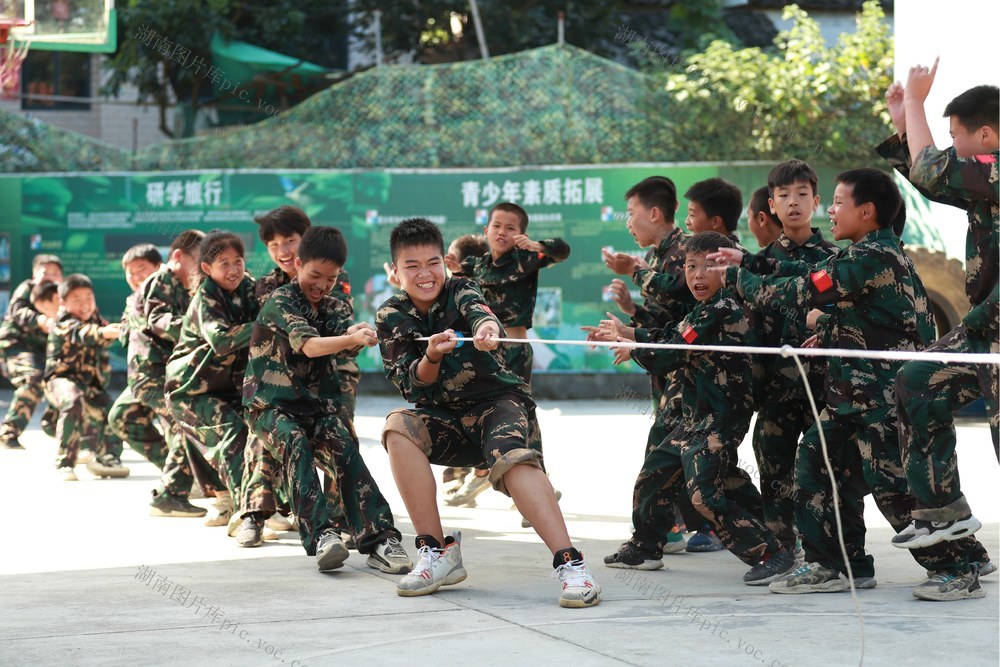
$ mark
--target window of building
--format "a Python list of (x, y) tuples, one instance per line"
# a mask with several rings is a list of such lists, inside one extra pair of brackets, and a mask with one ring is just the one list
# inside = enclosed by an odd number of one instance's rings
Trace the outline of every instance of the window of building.
[(89, 102), (74, 102), (47, 98), (47, 96), (90, 98), (91, 94), (91, 53), (82, 53), (31, 50), (28, 54), (23, 65), (21, 76), (22, 110), (90, 110), (91, 106)]

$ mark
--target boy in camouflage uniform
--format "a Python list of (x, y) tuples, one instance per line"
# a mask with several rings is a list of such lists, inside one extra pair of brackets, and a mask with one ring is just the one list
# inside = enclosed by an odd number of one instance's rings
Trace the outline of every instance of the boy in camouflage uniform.
[[(108, 428), (162, 471), (166, 461), (167, 447), (164, 437), (156, 427), (157, 415), (152, 409), (135, 398), (127, 385), (113, 404), (109, 413)], [(138, 291), (145, 279), (160, 268), (162, 261), (161, 253), (151, 244), (146, 243), (133, 246), (123, 255), (122, 264), (127, 283), (132, 290), (126, 301), (122, 315), (120, 343), (127, 353), (130, 332), (138, 330), (142, 325), (134, 304), (139, 295)]]
[(111, 368), (107, 348), (119, 335), (119, 324), (107, 324), (98, 313), (91, 280), (81, 274), (71, 274), (59, 285), (60, 313), (48, 336), (44, 376), (46, 398), (58, 413), (55, 433), (60, 445), (56, 465), (65, 481), (77, 480), (74, 469), (82, 438), (86, 438), (96, 445), (93, 450), (103, 467), (121, 469), (101, 476), (123, 477), (128, 475), (128, 469), (111, 460), (108, 451), (122, 445), (116, 436), (105, 431), (111, 399), (106, 390)]
[(166, 365), (164, 391), (175, 420), (212, 468), (203, 477), (197, 467), (195, 473), (203, 487), (212, 488), (215, 494), (218, 515), (205, 520), (207, 526), (226, 526), (234, 513), (233, 499), (239, 497), (248, 431), (243, 415), (241, 396), (253, 323), (259, 311), (259, 304), (254, 296), (255, 282), (245, 269), (243, 244), (239, 237), (231, 232), (217, 231), (208, 234), (202, 241), (199, 252), (200, 267), (204, 277), (195, 292), (182, 322), (180, 336)]
[[(632, 358), (642, 367), (654, 373), (674, 372), (681, 385), (682, 421), (667, 437), (673, 446), (657, 448), (650, 457), (650, 486), (658, 491), (651, 500), (670, 503), (686, 489), (695, 509), (708, 520), (725, 547), (752, 567), (744, 576), (744, 582), (753, 586), (769, 582), (794, 568), (794, 557), (761, 521), (761, 497), (744, 470), (737, 465), (737, 448), (747, 431), (753, 411), (754, 357), (745, 354), (699, 353), (680, 350), (618, 348), (615, 355), (617, 364)], [(716, 231), (697, 233), (685, 243), (685, 282), (698, 303), (687, 316), (649, 334), (652, 342), (700, 345), (754, 345), (756, 336), (745, 307), (730, 290), (722, 288), (722, 279), (706, 256), (720, 248), (733, 248), (734, 243)], [(655, 555), (663, 549), (663, 536), (659, 529), (642, 516), (629, 542), (639, 553)], [(624, 340), (621, 324), (612, 320), (604, 320), (605, 338)]]
[[(960, 324), (928, 349), (940, 352), (983, 353), (1000, 351), (1000, 314), (998, 310), (998, 279), (1000, 275), (1000, 197), (998, 193), (998, 147), (998, 89), (994, 86), (977, 86), (956, 97), (945, 107), (944, 116), (949, 117), (954, 146), (939, 151), (933, 144), (923, 106), (937, 69), (913, 68), (905, 90), (896, 82), (887, 92), (888, 109), (898, 132), (876, 149), (928, 199), (967, 210), (968, 220), (966, 251), (966, 292), (973, 307)], [(916, 498), (912, 524), (893, 538), (893, 545), (911, 549), (969, 535), (980, 527), (959, 485), (953, 412), (980, 396), (984, 396), (995, 449), (1000, 460), (998, 387), (1000, 370), (993, 364), (944, 364), (939, 362), (915, 361), (905, 364), (896, 378), (900, 436), (910, 493)], [(960, 598), (970, 595), (964, 580), (955, 579), (952, 572), (937, 572), (932, 579), (939, 584), (939, 597)], [(983, 575), (997, 570), (994, 563), (980, 561), (975, 564)]]
[[(396, 592), (402, 596), (426, 595), (467, 578), (460, 551), (460, 536), (445, 538), (436, 502), (436, 484), (430, 464), (490, 467), (489, 478), (495, 489), (508, 495), (550, 549), (554, 567), (562, 583), (561, 607), (586, 607), (599, 603), (600, 591), (579, 551), (573, 548), (553, 490), (542, 469), (540, 452), (529, 447), (529, 408), (534, 406), (522, 377), (508, 368), (506, 355), (497, 348), (502, 327), (474, 283), (465, 278), (445, 278), (443, 239), (437, 226), (424, 218), (404, 220), (391, 232), (390, 245), (393, 267), (403, 290), (380, 306), (375, 319), (386, 375), (415, 407), (393, 411), (387, 418), (382, 438), (388, 453), (393, 474), (416, 531), (419, 560), (415, 570), (400, 581)], [(460, 348), (457, 332), (472, 340)], [(429, 336), (427, 343), (415, 339)]]
[[(760, 473), (760, 483), (765, 523), (786, 549), (794, 551), (797, 538), (794, 531), (794, 458), (800, 436), (808, 431), (814, 420), (805, 389), (794, 360), (767, 354), (761, 359), (764, 375), (752, 441)], [(837, 246), (824, 238), (818, 228), (811, 227), (812, 217), (819, 203), (818, 179), (813, 169), (804, 161), (793, 159), (777, 164), (768, 175), (769, 205), (781, 222), (782, 231), (778, 238), (756, 255), (744, 254), (743, 266), (759, 273), (770, 273), (769, 266), (776, 262), (798, 261), (810, 265), (819, 264), (838, 252)], [(800, 346), (813, 334), (806, 325), (807, 309), (765, 307), (757, 312), (762, 326), (762, 345), (769, 347)], [(826, 365), (822, 358), (802, 359), (814, 395), (822, 395)]]
[[(514, 203), (500, 202), (491, 209), (485, 231), (488, 251), (481, 256), (465, 256), (461, 264), (451, 263), (449, 268), (476, 283), (487, 302), (507, 331), (507, 337), (525, 339), (532, 324), (540, 270), (566, 260), (570, 253), (570, 248), (560, 237), (533, 242), (526, 234), (529, 218), (523, 208)], [(503, 348), (509, 368), (521, 378), (529, 389), (532, 370), (533, 352), (531, 344), (503, 344)], [(447, 504), (475, 506), (475, 498), (491, 486), (486, 478), (487, 471), (480, 470), (467, 478), (465, 484), (447, 500)], [(530, 439), (534, 448), (541, 450), (541, 434), (533, 406), (529, 411)], [(524, 519), (523, 526), (530, 527)]]
[(169, 409), (163, 389), (167, 361), (179, 337), (182, 320), (190, 301), (190, 287), (194, 281), (198, 265), (196, 254), (204, 233), (196, 230), (186, 230), (177, 235), (169, 248), (166, 263), (145, 281), (133, 302), (133, 312), (139, 326), (129, 334), (128, 363), (128, 385), (135, 398), (153, 410), (161, 420), (168, 450), (160, 487), (152, 492), (150, 515), (172, 517), (199, 517), (206, 515), (206, 510), (189, 503), (188, 498), (193, 479), (187, 442)]
[(770, 192), (768, 186), (764, 186), (754, 191), (746, 209), (748, 220), (747, 227), (761, 248), (765, 248), (780, 237), (783, 230), (781, 222), (770, 209)]
[[(684, 251), (682, 245), (688, 237), (673, 223), (678, 204), (675, 185), (668, 177), (654, 176), (641, 181), (626, 192), (627, 217), (626, 228), (641, 247), (650, 247), (644, 262), (640, 263), (634, 256), (624, 253), (613, 253), (606, 249), (602, 253), (606, 266), (618, 275), (629, 276), (642, 291), (643, 304), (635, 304), (624, 281), (615, 278), (609, 288), (611, 297), (623, 312), (631, 316), (630, 325), (635, 328), (637, 338), (648, 340), (648, 331), (662, 329), (675, 317), (684, 317), (694, 305), (694, 299), (683, 280)], [(687, 546), (674, 519), (679, 511), (684, 523), (691, 522), (691, 530), (696, 529), (705, 522), (694, 510), (685, 494), (679, 494), (673, 502), (666, 502), (657, 487), (656, 472), (659, 455), (653, 452), (661, 448), (674, 448), (673, 444), (667, 437), (681, 422), (680, 387), (673, 374), (658, 375), (650, 373), (651, 394), (654, 408), (653, 421), (647, 439), (644, 461), (636, 480), (633, 495), (633, 524), (653, 527), (664, 534), (662, 553), (683, 552)], [(625, 542), (616, 554), (604, 558), (607, 567), (637, 569), (657, 569), (663, 565), (660, 551), (642, 553), (630, 542)], [(647, 289), (655, 274), (669, 274), (679, 278), (682, 291), (664, 295), (651, 294)], [(583, 327), (591, 338), (597, 333), (596, 327)], [(718, 548), (724, 548), (717, 539)]]
[[(302, 235), (312, 224), (306, 213), (297, 207), (286, 205), (255, 218), (259, 234), (276, 268), (257, 280), (255, 295), (261, 307), (276, 289), (291, 282), (298, 275), (294, 262)], [(266, 525), (275, 530), (291, 530), (294, 524), (277, 512), (278, 504), (275, 499), (274, 479), (280, 479), (280, 469), (260, 439), (252, 438), (248, 441), (238, 515), (241, 522), (249, 513), (257, 513), (266, 518)], [(336, 355), (338, 376), (340, 378), (343, 416), (353, 422), (357, 385), (360, 378), (360, 372), (356, 360), (358, 350), (349, 350)], [(350, 318), (353, 318), (353, 301), (348, 273), (342, 270), (330, 295), (343, 301), (350, 308)], [(236, 532), (237, 545), (243, 547), (254, 547), (260, 545), (264, 533), (258, 529), (258, 522), (244, 524), (249, 530)], [(341, 511), (336, 509), (334, 523), (345, 532), (349, 533)], [(284, 513), (288, 513), (285, 495), (279, 487)], [(331, 481), (324, 476), (324, 490), (330, 491)]]
[[(298, 521), (301, 540), (307, 554), (315, 554), (320, 571), (341, 567), (349, 554), (330, 516), (332, 507), (343, 506), (349, 526), (356, 539), (359, 552), (369, 554), (368, 565), (389, 573), (408, 572), (412, 565), (399, 541), (400, 534), (394, 526), (391, 511), (363, 460), (352, 422), (339, 416), (339, 382), (334, 355), (347, 349), (375, 345), (374, 330), (366, 323), (352, 324), (347, 304), (329, 294), (346, 259), (346, 244), (339, 230), (329, 227), (311, 227), (302, 237), (295, 262), (297, 279), (273, 292), (264, 305), (253, 330), (243, 396), (247, 422), (284, 472), (284, 480)], [(331, 498), (323, 492), (315, 469), (318, 464), (332, 481)], [(256, 512), (246, 515), (243, 522), (261, 524), (264, 518)]]
[[(902, 530), (910, 521), (913, 500), (907, 494), (898, 443), (893, 379), (902, 362), (888, 360), (831, 357), (828, 362), (826, 405), (798, 447), (795, 460), (796, 522), (805, 550), (805, 564), (791, 574), (770, 584), (774, 593), (836, 592), (848, 589), (847, 568), (838, 545), (830, 484), (820, 444), (819, 429), (823, 430), (839, 490), (844, 541), (857, 588), (874, 588), (873, 558), (865, 552), (864, 497), (870, 490), (878, 507), (895, 530)], [(902, 232), (903, 201), (890, 176), (876, 169), (857, 169), (839, 174), (830, 214), (834, 239), (849, 239), (853, 244), (820, 265), (783, 262), (776, 269), (784, 275), (758, 276), (745, 269), (729, 267), (727, 277), (743, 297), (760, 308), (791, 307), (798, 309), (837, 306), (831, 313), (809, 312), (808, 325), (822, 329), (823, 342), (834, 348), (918, 351), (934, 336), (927, 296), (910, 260), (903, 253), (896, 231)], [(915, 558), (924, 568), (954, 570), (978, 588), (977, 576), (969, 571), (965, 549), (959, 544), (913, 552)]]
[[(7, 318), (21, 334), (8, 340), (8, 344), (3, 348), (8, 379), (14, 386), (14, 393), (7, 413), (0, 428), (0, 444), (9, 449), (24, 449), (18, 441), (43, 397), (42, 375), (45, 363), (46, 340), (54, 322), (54, 318), (36, 309), (31, 302), (31, 293), (36, 284), (47, 281), (58, 283), (63, 279), (61, 260), (53, 255), (37, 255), (32, 262), (32, 278), (24, 281), (14, 291), (9, 302)], [(43, 422), (51, 422), (53, 418), (50, 410)]]

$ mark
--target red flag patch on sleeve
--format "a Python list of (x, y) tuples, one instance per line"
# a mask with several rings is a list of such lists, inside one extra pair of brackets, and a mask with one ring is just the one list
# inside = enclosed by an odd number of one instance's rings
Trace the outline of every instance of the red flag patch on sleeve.
[(483, 304), (482, 307), (488, 314), (494, 317), (496, 317), (492, 310), (491, 310), (489, 306)]
[(351, 293), (351, 287), (349, 282), (345, 282), (341, 284), (341, 288), (344, 294), (349, 296)]
[(692, 344), (696, 340), (698, 335), (693, 326), (688, 325), (686, 329), (681, 334), (683, 338), (688, 344)]
[(825, 270), (820, 270), (820, 271), (809, 274), (812, 281), (817, 290), (821, 293), (833, 288), (833, 281)]
[(540, 252), (537, 253), (537, 258), (540, 260), (544, 258), (545, 257), (545, 253), (540, 251)]
[(985, 154), (981, 155), (975, 155), (974, 158), (977, 161), (984, 164), (991, 164), (996, 162), (997, 160), (995, 156), (991, 154)]

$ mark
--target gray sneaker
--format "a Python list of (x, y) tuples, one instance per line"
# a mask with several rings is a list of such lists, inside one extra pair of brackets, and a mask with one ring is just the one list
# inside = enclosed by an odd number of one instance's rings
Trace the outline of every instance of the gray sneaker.
[(390, 574), (405, 574), (412, 569), (413, 565), (404, 548), (396, 537), (389, 537), (377, 546), (373, 552), (369, 555), (366, 564), (371, 567)]
[(263, 524), (256, 515), (251, 514), (243, 518), (236, 535), (236, 541), (238, 546), (247, 548), (256, 547), (262, 544), (263, 540)]
[[(997, 570), (997, 566), (991, 559), (986, 561), (982, 561), (978, 563), (980, 577), (986, 576), (995, 573)], [(928, 578), (932, 578), (938, 574), (938, 571), (932, 570), (927, 570), (926, 574)]]
[(338, 532), (331, 528), (327, 528), (320, 534), (317, 544), (316, 559), (319, 570), (323, 571), (335, 569), (342, 567), (350, 554), (343, 542)]
[(150, 516), (199, 518), (207, 514), (207, 510), (192, 504), (185, 498), (172, 495), (164, 491), (158, 492), (153, 490), (153, 499), (150, 504)]
[(787, 551), (782, 551), (771, 555), (766, 561), (761, 561), (747, 572), (742, 579), (746, 585), (767, 585), (793, 571), (796, 567), (796, 561), (793, 554)]
[(939, 601), (950, 601), (966, 599), (976, 599), (985, 597), (985, 592), (979, 585), (978, 568), (974, 564), (969, 573), (958, 575), (944, 571), (936, 573), (934, 577), (913, 589), (912, 595), (920, 600)]
[(804, 564), (789, 574), (770, 583), (768, 588), (772, 593), (789, 594), (822, 593), (837, 592), (848, 590), (849, 586), (848, 580), (843, 574), (836, 570), (824, 567), (816, 562)]

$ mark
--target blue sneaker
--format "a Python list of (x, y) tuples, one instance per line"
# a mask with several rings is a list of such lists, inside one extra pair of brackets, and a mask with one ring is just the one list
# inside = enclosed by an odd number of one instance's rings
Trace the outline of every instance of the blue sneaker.
[(695, 535), (688, 539), (686, 549), (689, 552), (712, 552), (725, 549), (725, 547), (708, 524), (704, 524)]

